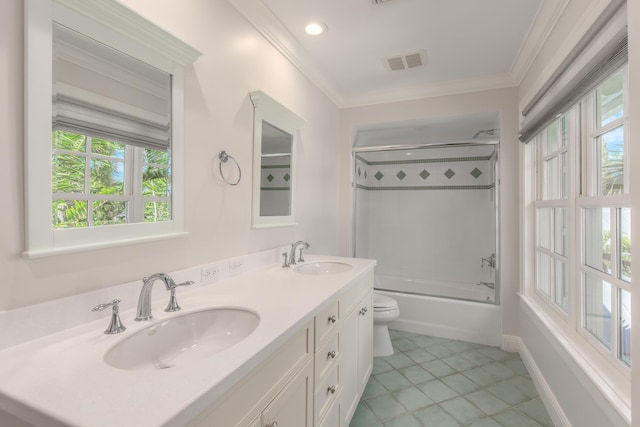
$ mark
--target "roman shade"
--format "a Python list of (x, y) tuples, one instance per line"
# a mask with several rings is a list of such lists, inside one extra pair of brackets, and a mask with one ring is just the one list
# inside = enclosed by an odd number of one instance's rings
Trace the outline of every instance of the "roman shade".
[(61, 130), (119, 142), (156, 150), (167, 151), (171, 140), (171, 75), (163, 71), (54, 22), (53, 37), (53, 105), (52, 120), (53, 130)]
[(591, 91), (614, 71), (627, 62), (628, 55), (626, 22), (627, 22), (626, 4), (625, 0), (614, 0), (607, 7), (600, 16), (550, 78), (523, 109), (522, 114), (524, 118), (521, 124), (520, 141), (526, 143), (555, 119), (559, 115), (566, 111), (581, 98)]

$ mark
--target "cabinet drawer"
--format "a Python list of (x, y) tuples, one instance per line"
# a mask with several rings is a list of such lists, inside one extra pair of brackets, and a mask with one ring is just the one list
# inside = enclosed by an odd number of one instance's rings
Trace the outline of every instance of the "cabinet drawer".
[(315, 322), (315, 350), (319, 349), (326, 341), (331, 334), (337, 329), (339, 317), (338, 301), (336, 300), (316, 315)]
[(315, 358), (315, 378), (318, 383), (337, 363), (340, 358), (339, 345), (339, 332), (330, 337), (324, 345), (320, 349), (316, 351)]
[(323, 418), (334, 402), (337, 402), (337, 397), (341, 391), (341, 386), (339, 382), (339, 367), (337, 364), (332, 371), (328, 374), (326, 378), (317, 385), (314, 397), (314, 419), (317, 421)]
[(337, 396), (335, 401), (328, 410), (326, 415), (317, 427), (339, 427), (340, 425), (341, 408), (340, 401), (340, 396)]
[(351, 312), (355, 309), (365, 293), (371, 291), (373, 288), (373, 271), (370, 271), (354, 281), (344, 293), (340, 297), (340, 309), (339, 307), (340, 318), (344, 319)]

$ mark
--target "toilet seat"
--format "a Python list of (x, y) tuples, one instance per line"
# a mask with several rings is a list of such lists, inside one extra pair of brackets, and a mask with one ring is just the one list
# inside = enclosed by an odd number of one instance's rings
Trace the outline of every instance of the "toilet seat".
[(374, 300), (373, 304), (374, 308), (374, 311), (385, 311), (392, 310), (398, 308), (398, 304), (397, 301), (389, 297), (374, 292)]

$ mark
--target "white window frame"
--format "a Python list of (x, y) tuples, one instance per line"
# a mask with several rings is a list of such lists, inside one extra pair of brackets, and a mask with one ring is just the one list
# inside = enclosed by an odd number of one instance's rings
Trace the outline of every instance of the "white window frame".
[[(576, 114), (575, 108), (557, 118), (559, 125), (560, 138), (562, 138), (563, 127), (566, 119), (567, 142), (565, 146), (559, 145), (555, 151), (544, 156), (542, 146), (546, 141), (546, 128), (534, 138), (535, 162), (535, 186), (534, 193), (535, 197), (533, 218), (534, 224), (534, 293), (542, 300), (559, 316), (567, 323), (572, 309), (571, 298), (574, 292), (570, 285), (567, 290), (567, 305), (566, 310), (555, 302), (556, 289), (556, 274), (555, 265), (556, 261), (565, 262), (569, 270), (569, 283), (571, 283), (571, 257), (574, 252), (572, 244), (574, 233), (570, 226), (566, 228), (568, 233), (567, 240), (568, 244), (566, 250), (567, 255), (558, 254), (555, 250), (555, 209), (563, 208), (568, 210), (568, 225), (573, 224), (573, 189), (576, 185), (574, 177), (575, 165), (575, 148), (576, 130), (574, 118)], [(558, 198), (552, 199), (544, 199), (542, 194), (543, 190), (543, 168), (546, 160), (555, 156), (559, 160), (557, 187)], [(550, 229), (550, 249), (538, 246), (538, 210), (542, 208), (551, 209), (553, 213), (551, 218)], [(539, 289), (538, 264), (538, 254), (543, 254), (551, 258), (550, 275), (550, 283), (549, 296)], [(560, 162), (563, 152), (567, 155), (567, 168), (566, 172), (567, 184), (567, 195), (563, 198)]]
[[(581, 100), (585, 106), (582, 113), (582, 128), (581, 149), (584, 154), (582, 158), (582, 192), (576, 200), (576, 230), (578, 237), (578, 258), (573, 260), (577, 270), (575, 281), (579, 289), (578, 320), (577, 327), (580, 334), (586, 340), (626, 376), (630, 378), (630, 367), (620, 358), (619, 325), (620, 320), (618, 311), (619, 303), (618, 290), (622, 289), (632, 293), (632, 284), (619, 278), (618, 247), (619, 218), (617, 214), (619, 208), (631, 208), (629, 157), (630, 147), (629, 126), (628, 65), (623, 69), (623, 116), (603, 126), (596, 125), (595, 117), (596, 111), (595, 90)], [(624, 126), (624, 190), (622, 194), (612, 195), (595, 195), (596, 191), (594, 187), (599, 184), (594, 171), (589, 165), (596, 163), (594, 151), (596, 138), (620, 126)], [(590, 274), (611, 284), (611, 331), (610, 348), (608, 348), (586, 328), (585, 311), (586, 298), (585, 291), (585, 274)], [(595, 208), (610, 209), (611, 247), (611, 272), (607, 273), (586, 265), (585, 217), (584, 208)]]
[[(529, 275), (534, 280), (525, 285), (525, 295), (563, 335), (580, 359), (585, 358), (598, 376), (606, 378), (605, 382), (619, 389), (630, 380), (630, 369), (618, 356), (618, 344), (617, 288), (631, 292), (633, 285), (617, 278), (617, 263), (613, 262), (616, 249), (617, 232), (616, 228), (617, 216), (612, 221), (612, 271), (610, 275), (584, 265), (584, 238), (583, 209), (587, 207), (619, 209), (630, 207), (629, 186), (629, 147), (628, 68), (625, 64), (624, 92), (624, 116), (599, 129), (589, 131), (593, 126), (593, 120), (590, 114), (595, 114), (594, 97), (595, 90), (583, 98), (565, 114), (574, 115), (569, 124), (571, 131), (577, 131), (578, 138), (569, 137), (569, 200), (540, 200), (541, 180), (540, 135), (536, 136), (529, 147), (525, 149), (525, 166), (530, 174), (530, 186), (531, 215), (527, 216), (525, 210), (525, 234), (528, 238), (531, 254), (527, 259)], [(537, 289), (537, 254), (539, 250), (537, 243), (537, 207), (562, 207), (569, 208), (570, 239), (568, 255), (569, 265), (569, 306), (566, 313), (553, 302), (554, 282), (549, 296)], [(599, 135), (620, 125), (624, 124), (625, 164), (624, 194), (603, 196), (589, 196), (586, 189), (594, 180), (586, 175), (592, 154), (586, 144), (592, 144)], [(612, 284), (612, 323), (611, 350), (604, 345), (585, 328), (584, 315), (584, 289), (583, 282), (584, 272), (592, 273)]]
[[(184, 231), (184, 101), (183, 88), (184, 67), (194, 62), (200, 53), (115, 1), (79, 0), (25, 0), (25, 65), (26, 69), (25, 92), (25, 198), (26, 230), (24, 255), (32, 258), (183, 236)], [(52, 119), (52, 22), (57, 22), (147, 63), (170, 74), (172, 78), (171, 96), (172, 100), (171, 169), (172, 221), (153, 223), (135, 223), (83, 228), (53, 230), (51, 222), (51, 178), (52, 174), (51, 155)]]

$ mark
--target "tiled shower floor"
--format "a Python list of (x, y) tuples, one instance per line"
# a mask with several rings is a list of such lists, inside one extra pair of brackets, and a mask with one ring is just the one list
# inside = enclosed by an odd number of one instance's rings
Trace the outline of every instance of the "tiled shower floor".
[(374, 358), (373, 373), (349, 427), (453, 427), (462, 426), (485, 427), (521, 427), (554, 426), (518, 354), (507, 353), (497, 348), (472, 343), (391, 330), (392, 343), (396, 351), (392, 357)]

